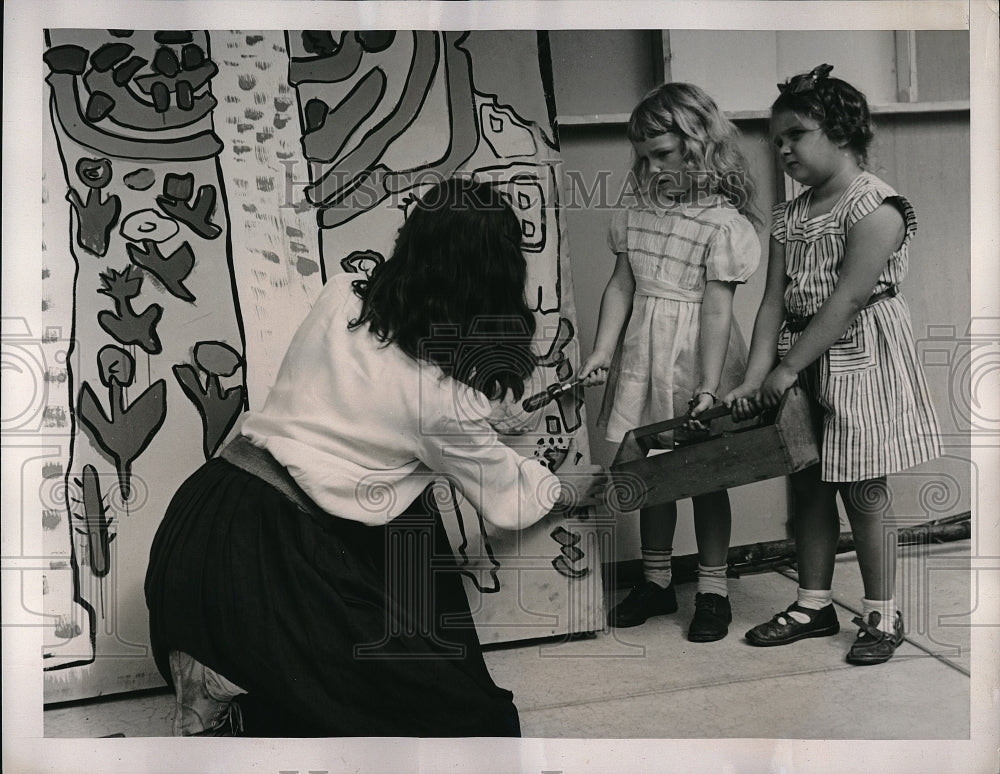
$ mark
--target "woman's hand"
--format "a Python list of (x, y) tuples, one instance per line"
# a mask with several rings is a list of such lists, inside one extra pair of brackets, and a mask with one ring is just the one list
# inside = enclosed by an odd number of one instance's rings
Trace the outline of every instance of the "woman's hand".
[(765, 379), (760, 389), (760, 401), (764, 408), (772, 408), (778, 405), (785, 392), (795, 384), (797, 379), (797, 374), (783, 363), (779, 363)]
[(504, 437), (519, 437), (538, 428), (542, 414), (535, 412), (529, 412), (525, 411), (521, 400), (505, 400), (496, 403), (487, 421), (496, 433), (501, 437), (501, 442)]
[(582, 381), (583, 386), (594, 386), (604, 384), (607, 379), (608, 371), (612, 358), (610, 354), (595, 351), (591, 355), (584, 363), (578, 372)]
[(760, 385), (753, 382), (745, 382), (726, 394), (722, 401), (725, 406), (731, 410), (733, 418), (739, 421), (745, 421), (757, 415), (760, 410)]
[(607, 472), (602, 466), (589, 464), (580, 464), (581, 455), (577, 452), (576, 439), (571, 438), (565, 457), (554, 467), (553, 471), (560, 483), (560, 491), (553, 510), (567, 511), (573, 508), (600, 504), (603, 500), (604, 492), (607, 480)]
[(607, 471), (600, 465), (577, 465), (570, 471), (558, 471), (556, 475), (561, 485), (560, 492), (553, 510), (568, 510), (578, 507), (598, 505), (604, 501), (604, 493), (607, 481)]

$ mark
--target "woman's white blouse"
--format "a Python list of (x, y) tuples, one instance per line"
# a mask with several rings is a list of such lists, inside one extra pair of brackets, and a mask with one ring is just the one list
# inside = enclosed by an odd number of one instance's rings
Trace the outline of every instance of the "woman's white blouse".
[(265, 404), (245, 416), (240, 432), (283, 464), (299, 485), (325, 512), (372, 525), (383, 524), (401, 513), (436, 478), (447, 476), (487, 521), (501, 528), (520, 529), (538, 521), (554, 506), (559, 487), (557, 478), (536, 458), (525, 458), (503, 443), (488, 421), (495, 408), (482, 393), (444, 375), (437, 366), (411, 358), (394, 345), (385, 346), (364, 327), (348, 331), (348, 322), (360, 315), (361, 303), (351, 286), (359, 275), (343, 274), (331, 278), (293, 338)]

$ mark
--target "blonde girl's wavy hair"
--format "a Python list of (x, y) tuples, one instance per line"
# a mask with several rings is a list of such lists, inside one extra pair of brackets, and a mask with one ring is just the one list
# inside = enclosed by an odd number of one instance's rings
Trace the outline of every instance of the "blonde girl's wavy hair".
[[(681, 139), (683, 146), (682, 157), (689, 174), (694, 176), (700, 189), (721, 196), (742, 214), (758, 226), (763, 222), (753, 205), (756, 190), (745, 159), (737, 144), (738, 130), (725, 116), (711, 97), (699, 87), (689, 83), (671, 82), (662, 84), (645, 95), (632, 112), (627, 127), (628, 138), (632, 143), (643, 142), (671, 131)], [(640, 190), (645, 190), (650, 182), (648, 164), (636, 155), (632, 168), (633, 179)]]

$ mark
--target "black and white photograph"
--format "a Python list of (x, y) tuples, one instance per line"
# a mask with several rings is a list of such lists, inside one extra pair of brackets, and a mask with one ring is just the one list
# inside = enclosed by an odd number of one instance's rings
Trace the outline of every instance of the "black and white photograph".
[(13, 772), (625, 772), (997, 772), (1000, 543), (996, 514), (1000, 463), (1000, 99), (1000, 28), (996, 3), (903, 0), (608, 3), (595, 0), (58, 2), (4, 4), (3, 447), (3, 769)]

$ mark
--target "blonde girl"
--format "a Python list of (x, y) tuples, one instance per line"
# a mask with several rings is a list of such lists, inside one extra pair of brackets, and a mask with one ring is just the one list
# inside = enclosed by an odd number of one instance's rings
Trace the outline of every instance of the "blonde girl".
[[(689, 413), (694, 419), (741, 381), (746, 363), (746, 346), (732, 319), (734, 290), (757, 269), (761, 248), (751, 220), (754, 188), (737, 143), (738, 133), (703, 89), (688, 83), (666, 83), (648, 93), (632, 112), (627, 129), (635, 159), (632, 171), (633, 203), (614, 212), (608, 243), (617, 260), (603, 296), (593, 352), (579, 371), (590, 385), (608, 382), (601, 419), (609, 441), (618, 442), (631, 428)], [(724, 638), (732, 618), (726, 576), (731, 517), (728, 495), (725, 491), (693, 498), (699, 566), (695, 611), (687, 634), (690, 641), (705, 642)], [(641, 509), (640, 533), (644, 578), (608, 616), (611, 627), (629, 627), (678, 610), (671, 569), (676, 503)]]

